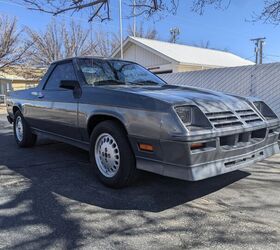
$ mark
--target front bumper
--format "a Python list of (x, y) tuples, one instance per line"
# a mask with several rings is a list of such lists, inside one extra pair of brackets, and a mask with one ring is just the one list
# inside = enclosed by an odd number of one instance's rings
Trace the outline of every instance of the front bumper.
[(194, 181), (204, 179), (239, 169), (251, 165), (256, 162), (260, 161), (279, 152), (278, 140), (279, 134), (275, 126), (257, 130), (245, 131), (241, 133), (232, 133), (226, 136), (222, 135), (212, 137), (201, 141), (205, 144), (205, 148), (191, 150), (191, 144), (198, 141), (161, 141), (156, 155), (148, 155), (140, 154), (136, 155), (137, 163), (137, 168), (162, 175), (190, 181)]
[(193, 181), (200, 180), (219, 175), (239, 169), (245, 167), (262, 160), (275, 154), (279, 152), (279, 148), (278, 143), (275, 143), (251, 152), (233, 157), (230, 158), (217, 160), (212, 162), (202, 163), (195, 165), (183, 167), (181, 166), (168, 164), (162, 162), (152, 161), (142, 158), (137, 158), (137, 168), (165, 176), (172, 177), (184, 180)]

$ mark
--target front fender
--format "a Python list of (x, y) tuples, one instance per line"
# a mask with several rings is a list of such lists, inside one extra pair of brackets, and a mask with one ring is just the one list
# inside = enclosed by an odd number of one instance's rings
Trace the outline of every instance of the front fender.
[(101, 109), (97, 109), (88, 113), (87, 113), (86, 117), (86, 121), (87, 127), (90, 121), (93, 116), (101, 116), (99, 115), (105, 116), (112, 117), (118, 120), (126, 127), (127, 127), (127, 123), (124, 116), (120, 114), (120, 113), (113, 110)]
[(120, 121), (124, 126), (129, 136), (151, 138), (160, 139), (162, 116), (163, 114), (160, 112), (143, 110), (139, 109), (133, 109), (121, 107), (109, 106), (98, 106), (87, 104), (79, 104), (79, 126), (84, 132), (88, 125), (90, 118), (95, 115), (104, 115), (112, 117)]
[(19, 100), (14, 101), (10, 98), (9, 100), (7, 97), (6, 106), (8, 115), (13, 119), (14, 117), (14, 110), (16, 109), (20, 110), (21, 113), (23, 113), (23, 107), (21, 103), (20, 104)]

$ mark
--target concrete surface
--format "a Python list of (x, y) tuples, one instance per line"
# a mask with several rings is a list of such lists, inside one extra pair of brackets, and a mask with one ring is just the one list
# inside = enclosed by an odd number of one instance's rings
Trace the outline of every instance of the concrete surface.
[(6, 106), (2, 104), (0, 104), (0, 115), (3, 115), (7, 113), (6, 110)]
[(101, 185), (93, 175), (86, 152), (61, 143), (55, 143), (42, 138), (33, 149), (19, 149), (14, 142), (11, 127), (1, 115), (0, 120), (0, 248), (11, 249), (158, 249), (166, 248), (209, 249), (280, 249), (280, 156), (277, 155), (249, 168), (206, 180), (193, 183), (158, 176), (151, 174), (143, 174), (142, 178), (133, 186), (120, 190), (112, 190)]

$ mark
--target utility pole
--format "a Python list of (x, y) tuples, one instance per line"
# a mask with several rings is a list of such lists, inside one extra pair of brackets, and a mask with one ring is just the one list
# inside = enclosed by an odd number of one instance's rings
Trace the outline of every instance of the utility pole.
[(262, 64), (263, 58), (263, 50), (264, 40), (260, 40), (260, 64)]
[(254, 48), (255, 56), (255, 64), (258, 64), (258, 60), (259, 50), (259, 45), (258, 41), (255, 41), (255, 50)]
[(135, 7), (136, 4), (135, 0), (133, 0), (133, 36), (136, 37), (136, 7), (135, 9), (136, 5)]
[(261, 37), (263, 38), (257, 38), (251, 39), (255, 44), (255, 63), (258, 64), (262, 64), (263, 60), (263, 46), (265, 42), (266, 37)]
[(179, 28), (175, 27), (173, 28), (171, 28), (170, 31), (171, 37), (171, 41), (172, 43), (176, 43), (178, 37), (180, 33), (180, 32)]
[(120, 33), (120, 43), (121, 49), (120, 47), (121, 51), (121, 59), (123, 59), (123, 38), (122, 23), (122, 0), (119, 0), (119, 17)]

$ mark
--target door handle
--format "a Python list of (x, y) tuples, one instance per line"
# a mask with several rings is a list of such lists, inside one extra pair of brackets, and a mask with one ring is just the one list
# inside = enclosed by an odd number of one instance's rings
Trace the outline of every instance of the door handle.
[(45, 96), (40, 92), (31, 92), (32, 95), (37, 97), (38, 98), (42, 98)]
[(37, 97), (39, 98), (43, 98), (45, 96), (41, 93), (38, 93)]

